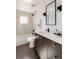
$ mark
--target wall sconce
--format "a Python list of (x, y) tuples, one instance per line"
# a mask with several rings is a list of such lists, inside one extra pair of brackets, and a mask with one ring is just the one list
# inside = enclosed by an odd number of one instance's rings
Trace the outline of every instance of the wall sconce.
[(43, 16), (46, 16), (46, 12), (45, 13), (44, 11)]
[(57, 7), (57, 10), (62, 11), (62, 5), (61, 5)]

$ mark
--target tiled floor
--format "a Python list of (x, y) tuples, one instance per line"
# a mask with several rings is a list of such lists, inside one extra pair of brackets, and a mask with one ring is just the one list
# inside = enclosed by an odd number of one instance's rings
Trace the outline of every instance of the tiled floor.
[(29, 48), (28, 44), (27, 44), (20, 46), (16, 48), (16, 59), (38, 59), (36, 55), (35, 54), (33, 49)]
[[(40, 39), (36, 41), (35, 46), (35, 51), (33, 48), (29, 48), (29, 45), (27, 44), (20, 46), (16, 48), (16, 59), (55, 59), (54, 57), (57, 56), (56, 59), (63, 59), (62, 58), (62, 46), (54, 42), (52, 42), (52, 41), (47, 39), (47, 40), (44, 38), (40, 38)], [(53, 46), (53, 44), (56, 44), (56, 47)], [(36, 54), (36, 52), (37, 52), (37, 53)], [(37, 57), (38, 57), (39, 58), (37, 58)]]

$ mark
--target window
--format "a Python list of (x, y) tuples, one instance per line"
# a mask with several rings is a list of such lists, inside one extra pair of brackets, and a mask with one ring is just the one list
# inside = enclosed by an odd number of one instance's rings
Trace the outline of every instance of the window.
[(26, 16), (20, 16), (20, 24), (28, 24), (28, 17)]

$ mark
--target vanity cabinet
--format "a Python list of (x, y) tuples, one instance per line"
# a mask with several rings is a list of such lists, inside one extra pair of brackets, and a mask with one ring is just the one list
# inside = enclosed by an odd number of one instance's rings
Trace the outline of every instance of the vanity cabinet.
[(50, 40), (41, 36), (38, 38), (37, 39), (35, 45), (36, 45), (35, 48), (37, 53), (40, 58), (41, 59), (62, 59), (62, 45), (61, 45)]
[(48, 59), (62, 59), (62, 46), (59, 44), (52, 41), (48, 39), (47, 38), (47, 43), (48, 55)]
[(48, 59), (47, 56), (47, 40), (44, 39), (46, 38), (40, 37), (36, 39), (36, 41), (35, 46), (36, 44), (35, 48), (37, 53), (40, 58), (38, 59)]

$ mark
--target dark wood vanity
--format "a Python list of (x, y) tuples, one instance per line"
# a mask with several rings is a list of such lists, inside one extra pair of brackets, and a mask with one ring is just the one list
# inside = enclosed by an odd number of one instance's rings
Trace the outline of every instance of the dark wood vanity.
[[(35, 51), (37, 55), (39, 58), (40, 59), (62, 59), (62, 45), (59, 44), (44, 37), (40, 35), (39, 36), (36, 40), (35, 44), (36, 46), (35, 47)], [(38, 34), (37, 33), (37, 35), (38, 35)]]
[[(35, 46), (35, 52), (39, 59), (62, 59), (62, 37), (61, 30), (59, 30), (55, 28), (56, 29), (56, 33), (54, 32), (55, 33), (50, 33), (50, 28), (48, 28), (42, 31), (43, 30), (35, 30), (36, 35), (40, 36), (36, 39)], [(57, 0), (52, 1), (54, 2), (49, 3), (46, 7), (46, 13), (43, 13), (44, 16), (46, 16), (46, 26), (57, 26), (57, 21), (56, 23), (57, 20), (57, 15), (58, 17), (57, 13), (58, 14), (57, 10), (62, 11), (62, 5), (61, 5), (57, 7), (57, 3), (56, 2)], [(49, 18), (49, 16), (50, 16), (50, 17)], [(61, 17), (61, 16), (60, 15), (60, 17)], [(60, 27), (59, 26), (59, 28), (60, 28)], [(41, 29), (41, 28), (40, 27), (40, 29)], [(54, 29), (53, 28), (53, 30), (54, 30)], [(45, 32), (45, 30), (46, 30), (46, 31)]]

